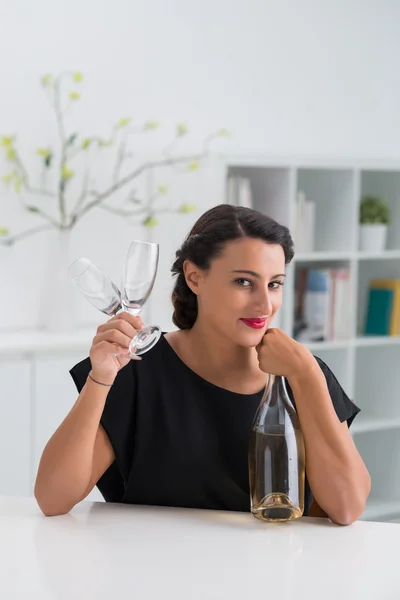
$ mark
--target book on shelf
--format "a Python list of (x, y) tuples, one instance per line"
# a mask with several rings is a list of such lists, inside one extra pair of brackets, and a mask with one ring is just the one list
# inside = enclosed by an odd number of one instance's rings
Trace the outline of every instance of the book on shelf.
[(294, 338), (301, 343), (345, 340), (350, 337), (349, 327), (350, 323), (350, 273), (348, 268), (322, 268), (318, 269), (305, 267), (296, 269), (295, 297)]
[(315, 226), (316, 210), (316, 205), (314, 201), (307, 198), (305, 192), (301, 190), (299, 190), (296, 198), (294, 219), (293, 236), (296, 252), (305, 253), (314, 251)]
[(249, 208), (253, 208), (253, 201), (251, 185), (249, 178), (238, 176), (229, 175), (227, 183), (227, 194), (226, 203), (232, 205), (237, 206), (241, 206)]
[(364, 335), (369, 336), (396, 336), (400, 335), (400, 280), (394, 279), (374, 279), (369, 282), (367, 307), (365, 320)]

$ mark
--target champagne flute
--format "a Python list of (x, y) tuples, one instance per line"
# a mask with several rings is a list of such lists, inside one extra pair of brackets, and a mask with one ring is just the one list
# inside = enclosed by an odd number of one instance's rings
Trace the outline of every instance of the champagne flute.
[[(135, 240), (130, 244), (125, 261), (122, 282), (122, 305), (127, 311), (136, 316), (139, 315), (143, 307), (151, 294), (155, 281), (158, 267), (159, 255), (159, 244)], [(130, 352), (134, 351), (138, 354), (143, 354), (149, 350), (157, 343), (161, 336), (161, 328), (157, 325), (148, 325), (143, 328), (135, 337), (132, 341), (129, 348)]]
[[(113, 280), (88, 258), (82, 257), (74, 261), (69, 268), (69, 274), (75, 284), (84, 296), (99, 310), (109, 316), (114, 316), (123, 310), (138, 316), (152, 290), (157, 272), (159, 251), (158, 245), (140, 241), (135, 241), (130, 245), (125, 262), (123, 277), (123, 295)], [(155, 325), (150, 325), (143, 328), (131, 341), (129, 347), (129, 356), (134, 359), (145, 353), (156, 344), (161, 335), (161, 329)], [(126, 356), (117, 353), (113, 356)]]
[(120, 290), (113, 280), (109, 277), (96, 265), (89, 259), (89, 258), (81, 257), (76, 260), (70, 265), (68, 273), (74, 283), (81, 292), (92, 305), (105, 314), (112, 317), (116, 315), (122, 308), (122, 303)]

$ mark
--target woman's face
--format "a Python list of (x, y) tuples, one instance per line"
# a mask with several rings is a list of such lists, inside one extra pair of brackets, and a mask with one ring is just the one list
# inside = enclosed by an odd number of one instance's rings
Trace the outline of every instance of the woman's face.
[(188, 284), (198, 298), (199, 318), (206, 321), (217, 331), (230, 338), (237, 344), (248, 347), (256, 346), (262, 338), (282, 303), (282, 289), (285, 273), (285, 260), (283, 248), (279, 245), (267, 243), (259, 239), (243, 238), (227, 243), (221, 256), (213, 260), (208, 271), (202, 271), (190, 262), (185, 263), (185, 273)]

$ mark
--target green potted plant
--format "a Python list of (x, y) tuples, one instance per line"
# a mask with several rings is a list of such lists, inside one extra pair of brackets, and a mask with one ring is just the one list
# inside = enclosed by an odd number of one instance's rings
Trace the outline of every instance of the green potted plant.
[(386, 249), (387, 233), (388, 226), (390, 223), (390, 211), (387, 202), (379, 196), (366, 195), (362, 199), (360, 205), (360, 212), (359, 216), (360, 224), (359, 247), (361, 251), (370, 252), (381, 252)]

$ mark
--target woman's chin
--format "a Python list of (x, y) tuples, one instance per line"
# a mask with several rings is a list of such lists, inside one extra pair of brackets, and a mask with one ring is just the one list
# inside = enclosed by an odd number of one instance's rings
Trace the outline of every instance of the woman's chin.
[(258, 345), (262, 340), (265, 334), (265, 329), (259, 330), (251, 330), (249, 327), (249, 332), (245, 332), (241, 331), (241, 332), (237, 334), (235, 341), (240, 345), (244, 347), (254, 347)]

